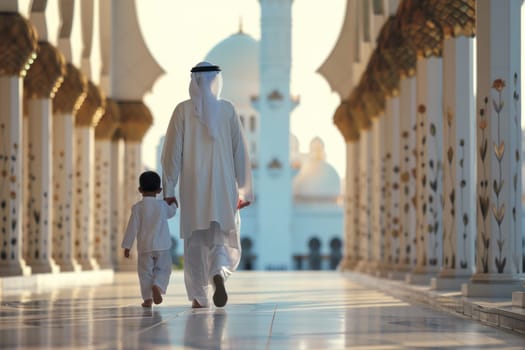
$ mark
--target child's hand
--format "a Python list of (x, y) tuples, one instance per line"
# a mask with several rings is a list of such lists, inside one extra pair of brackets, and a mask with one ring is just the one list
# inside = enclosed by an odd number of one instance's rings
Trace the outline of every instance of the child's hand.
[(124, 249), (124, 256), (127, 258), (131, 257), (130, 256), (130, 250), (128, 249)]

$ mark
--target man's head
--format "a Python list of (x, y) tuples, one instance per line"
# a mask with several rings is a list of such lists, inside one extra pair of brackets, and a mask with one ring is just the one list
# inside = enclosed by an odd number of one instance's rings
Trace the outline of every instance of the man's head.
[(215, 139), (218, 126), (219, 101), (222, 88), (222, 76), (220, 67), (207, 62), (201, 62), (191, 69), (191, 80), (189, 88), (190, 97), (194, 106), (194, 110), (195, 114), (206, 127), (210, 136)]
[(197, 95), (213, 97), (219, 100), (222, 87), (222, 81), (221, 68), (217, 65), (204, 61), (199, 63), (191, 69), (191, 75), (192, 83), (190, 83), (190, 96), (197, 94)]
[(145, 193), (160, 193), (161, 189), (161, 181), (160, 177), (156, 172), (152, 171), (145, 171), (140, 175), (139, 180), (139, 191), (144, 194)]

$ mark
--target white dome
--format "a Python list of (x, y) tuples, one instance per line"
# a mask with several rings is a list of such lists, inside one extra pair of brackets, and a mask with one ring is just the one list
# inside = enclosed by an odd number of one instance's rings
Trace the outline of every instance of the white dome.
[(324, 156), (324, 145), (321, 139), (315, 138), (310, 145), (310, 153), (293, 181), (293, 191), (295, 199), (300, 199), (309, 200), (313, 199), (326, 200), (336, 200), (341, 192), (340, 183), (340, 179), (338, 174), (334, 167), (327, 163)]
[(239, 31), (218, 43), (206, 56), (205, 61), (221, 66), (223, 81), (223, 87), (221, 97), (231, 101), (239, 108), (243, 109), (251, 107), (251, 95), (258, 95), (259, 87), (259, 42), (249, 35), (241, 31)]

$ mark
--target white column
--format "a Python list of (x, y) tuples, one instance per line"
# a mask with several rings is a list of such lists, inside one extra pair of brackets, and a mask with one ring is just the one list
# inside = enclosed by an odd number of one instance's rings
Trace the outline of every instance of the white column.
[(381, 213), (381, 223), (382, 237), (381, 241), (382, 247), (382, 251), (380, 265), (380, 276), (385, 277), (389, 275), (393, 261), (392, 208), (392, 199), (393, 189), (392, 182), (393, 178), (392, 155), (392, 144), (393, 122), (388, 100), (392, 99), (387, 97), (386, 104), (385, 113), (382, 119), (382, 123), (379, 137), (381, 140), (381, 162), (380, 166), (381, 178), (381, 186), (379, 194), (381, 201), (380, 209)]
[(23, 178), (22, 161), (23, 163), (22, 116), (21, 104), (22, 96), (22, 79), (17, 76), (0, 76), (0, 198), (0, 213), (2, 217), (0, 221), (0, 276), (27, 275), (31, 273), (31, 268), (27, 266), (22, 256), (23, 196), (22, 184)]
[(93, 256), (94, 246), (93, 219), (94, 219), (94, 181), (95, 179), (93, 171), (94, 161), (94, 128), (91, 126), (77, 124), (75, 128), (75, 138), (76, 142), (75, 149), (76, 154), (75, 167), (76, 172), (75, 181), (75, 187), (76, 191), (75, 198), (75, 230), (76, 234), (75, 245), (75, 252), (76, 258), (84, 270), (93, 270), (99, 267)]
[(416, 163), (416, 264), (410, 275), (407, 276), (407, 283), (428, 284), (431, 278), (436, 275), (441, 265), (442, 249), (442, 212), (441, 207), (442, 185), (442, 152), (441, 148), (442, 136), (442, 58), (431, 57), (417, 61), (417, 91), (416, 95), (417, 113), (416, 136)]
[(358, 263), (361, 259), (361, 235), (360, 220), (361, 216), (360, 207), (361, 196), (363, 195), (360, 189), (360, 178), (361, 174), (360, 169), (360, 151), (362, 147), (363, 149), (362, 142), (363, 134), (364, 133), (360, 132), (360, 138), (354, 143), (352, 147), (353, 157), (353, 163), (351, 163), (354, 167), (353, 176), (352, 183), (353, 181), (354, 194), (353, 198), (354, 208), (352, 215), (354, 229), (352, 234), (354, 239), (352, 246), (353, 250), (355, 253), (355, 261), (354, 268), (356, 268)]
[(407, 272), (412, 268), (415, 258), (415, 228), (416, 224), (415, 205), (414, 201), (416, 193), (415, 175), (415, 159), (414, 152), (416, 148), (415, 141), (416, 109), (416, 86), (415, 77), (401, 79), (400, 84), (400, 94), (399, 101), (400, 113), (399, 117), (400, 131), (400, 158), (399, 162), (400, 194), (400, 260), (396, 268), (398, 272)]
[[(143, 171), (141, 153), (141, 143), (137, 141), (126, 140), (124, 146), (124, 166), (125, 170), (124, 175), (124, 185), (122, 219), (122, 227), (119, 238), (119, 248), (124, 235), (124, 231), (127, 225), (130, 215), (132, 206), (141, 198), (138, 189), (138, 180), (141, 173)], [(136, 269), (136, 249), (134, 248), (130, 251), (131, 259), (121, 259), (117, 268), (120, 271), (132, 271)]]
[[(101, 268), (113, 268), (115, 259), (112, 256), (113, 253), (118, 254), (114, 245), (114, 240), (112, 236), (113, 230), (114, 211), (119, 206), (113, 203), (114, 197), (112, 192), (118, 192), (118, 184), (114, 181), (113, 176), (118, 177), (118, 167), (120, 159), (118, 153), (113, 153), (113, 144), (112, 140), (117, 130), (120, 120), (120, 110), (116, 102), (109, 98), (105, 98), (105, 111), (95, 128), (95, 207), (94, 230), (95, 242), (94, 255)], [(112, 165), (116, 163), (117, 168)]]
[(521, 127), (520, 102), (521, 0), (500, 1), (494, 0), (481, 0), (476, 2), (477, 28), (477, 211), (476, 272), (473, 276), (471, 282), (462, 286), (462, 293), (466, 296), (489, 296), (510, 297), (512, 291), (523, 290), (522, 256), (521, 189), (519, 182), (521, 178)]
[(391, 97), (386, 100), (386, 111), (389, 122), (390, 130), (385, 130), (389, 135), (388, 143), (389, 147), (389, 168), (390, 176), (389, 180), (390, 184), (390, 201), (389, 206), (390, 218), (389, 222), (390, 228), (390, 252), (391, 256), (389, 259), (389, 278), (396, 279), (404, 278), (404, 275), (398, 272), (395, 267), (399, 266), (401, 259), (401, 236), (402, 232), (401, 219), (401, 183), (400, 179), (401, 159), (401, 134), (399, 97)]
[(73, 189), (75, 145), (74, 140), (74, 116), (70, 113), (65, 113), (59, 112), (54, 116), (53, 129), (53, 210), (53, 258), (60, 267), (61, 271), (76, 271), (80, 270), (80, 265), (75, 261), (74, 254), (74, 230), (75, 206)]
[(345, 242), (344, 257), (340, 267), (343, 270), (350, 270), (355, 266), (358, 260), (357, 237), (356, 233), (357, 225), (355, 218), (355, 214), (359, 207), (359, 203), (357, 199), (357, 188), (355, 185), (355, 179), (358, 172), (357, 162), (358, 160), (358, 154), (357, 150), (358, 140), (346, 141), (346, 171), (345, 176), (344, 227)]
[(95, 142), (95, 170), (94, 193), (94, 256), (101, 268), (113, 268), (111, 253), (112, 255), (111, 242), (111, 191), (114, 189), (110, 186), (111, 180), (111, 174), (110, 170), (111, 158), (111, 140), (104, 138), (97, 138)]
[(53, 232), (52, 228), (53, 218), (53, 197), (52, 178), (53, 172), (52, 147), (53, 143), (52, 124), (52, 99), (63, 80), (65, 73), (65, 65), (63, 55), (47, 41), (39, 41), (36, 59), (24, 78), (24, 93), (27, 103), (24, 111), (27, 115), (27, 142), (23, 143), (27, 145), (28, 166), (26, 175), (27, 181), (27, 229), (27, 247), (26, 258), (33, 272), (42, 273), (58, 272), (59, 268), (54, 261), (52, 256), (53, 240)]
[(124, 195), (126, 192), (124, 186), (124, 140), (118, 136), (111, 141), (111, 189), (111, 237), (112, 263), (117, 269), (124, 264), (123, 250), (121, 248), (121, 244), (125, 227), (127, 218), (124, 217)]
[(465, 37), (445, 39), (443, 53), (443, 156), (443, 255), (442, 268), (437, 278), (432, 278), (431, 287), (438, 290), (457, 289), (474, 273), (474, 240), (476, 232), (476, 172), (475, 163), (476, 147), (474, 99), (473, 86), (473, 39)]
[(87, 79), (72, 63), (67, 63), (65, 77), (52, 102), (54, 118), (53, 123), (53, 178), (53, 257), (62, 271), (78, 271), (82, 268), (75, 259), (75, 246), (76, 232), (75, 221), (76, 197), (74, 180), (76, 175), (75, 160), (76, 155), (75, 150), (76, 145), (75, 138), (75, 120), (79, 107), (86, 97)]
[(384, 115), (380, 113), (379, 117), (372, 120), (371, 139), (371, 154), (370, 158), (371, 162), (371, 178), (370, 195), (371, 201), (369, 205), (371, 214), (371, 262), (368, 268), (368, 272), (375, 275), (381, 275), (381, 262), (383, 259), (385, 239), (385, 233), (383, 225), (382, 209), (384, 196), (383, 198), (381, 191), (383, 185), (382, 172), (383, 161), (382, 156), (382, 147), (383, 143), (382, 136), (382, 130), (384, 123)]
[(26, 257), (28, 263), (32, 268), (32, 273), (44, 273), (59, 272), (59, 267), (55, 263), (52, 257), (52, 222), (53, 218), (52, 205), (53, 192), (51, 184), (52, 170), (52, 138), (51, 100), (47, 98), (28, 99), (28, 170), (28, 204), (27, 208), (28, 212), (27, 250)]
[(371, 130), (362, 130), (359, 145), (359, 183), (358, 187), (360, 192), (359, 197), (359, 229), (358, 233), (359, 247), (359, 261), (356, 269), (363, 272), (367, 272), (371, 259), (371, 176), (372, 162), (370, 158), (371, 152)]

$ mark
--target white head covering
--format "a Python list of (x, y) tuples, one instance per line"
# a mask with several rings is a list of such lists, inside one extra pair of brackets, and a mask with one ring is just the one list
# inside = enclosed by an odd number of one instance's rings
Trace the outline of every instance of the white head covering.
[(222, 89), (222, 76), (220, 73), (220, 68), (208, 62), (201, 62), (192, 68), (191, 79), (189, 89), (190, 97), (193, 103), (195, 112), (200, 122), (206, 126), (209, 134), (212, 138), (216, 138), (217, 132), (219, 105), (220, 94)]

